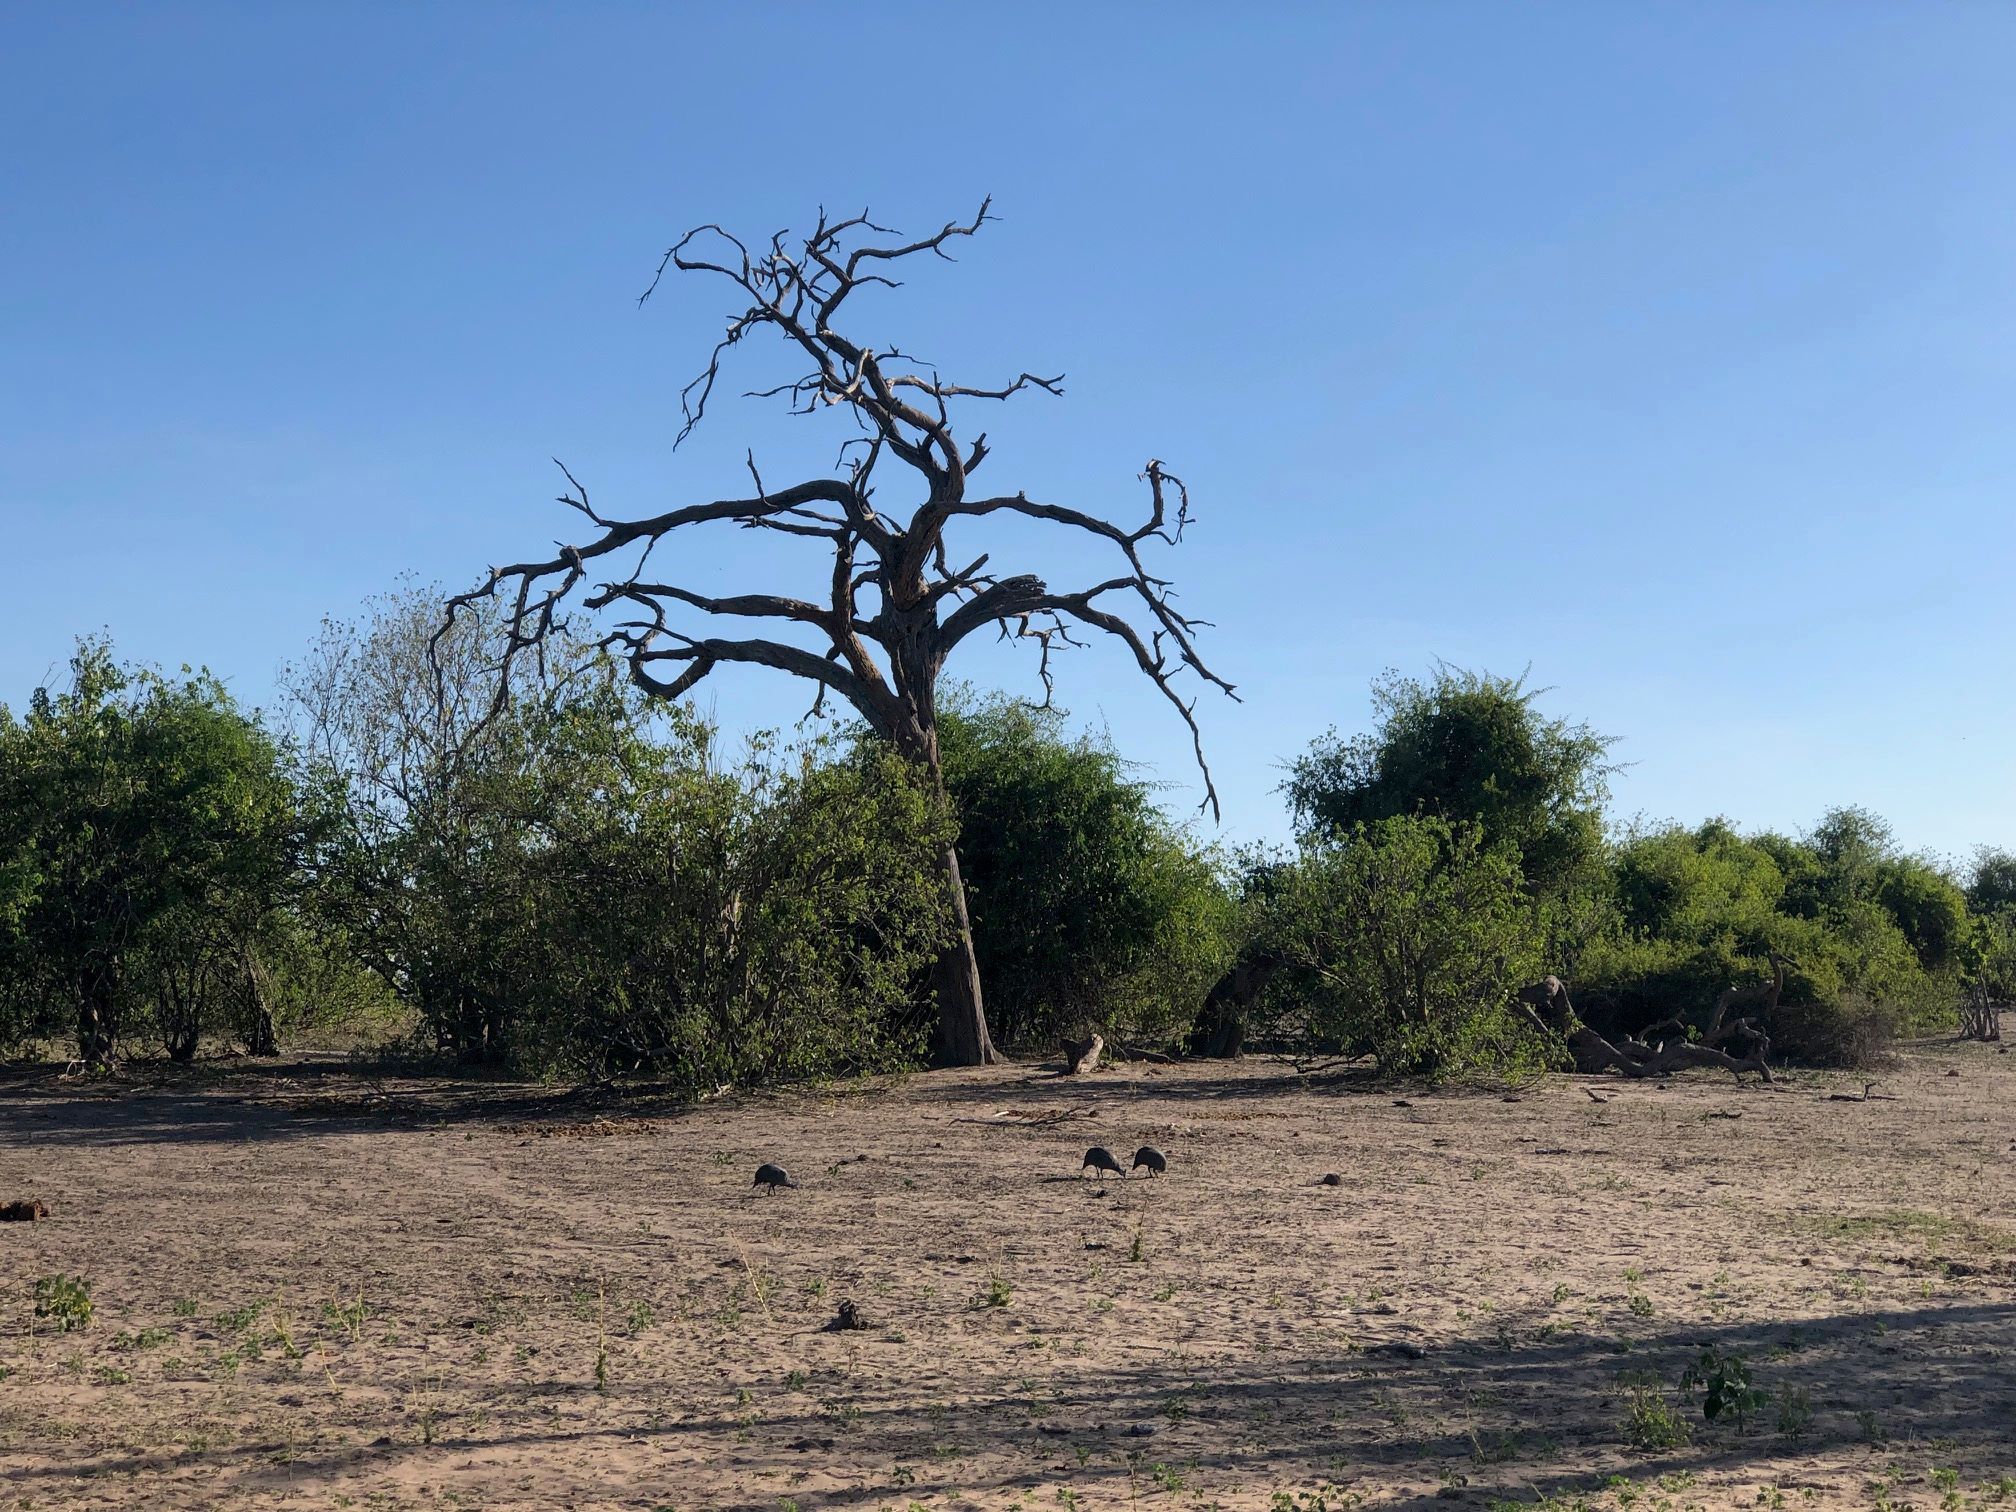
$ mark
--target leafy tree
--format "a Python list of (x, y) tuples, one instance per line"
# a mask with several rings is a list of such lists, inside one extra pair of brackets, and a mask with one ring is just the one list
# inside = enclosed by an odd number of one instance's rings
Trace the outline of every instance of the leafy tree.
[(1836, 907), (1873, 897), (1880, 886), (1884, 865), (1896, 854), (1891, 826), (1879, 816), (1860, 806), (1841, 806), (1828, 811), (1804, 843), (1818, 863), (1818, 902), (1821, 907)]
[(1543, 716), (1523, 678), (1505, 678), (1440, 665), (1425, 681), (1390, 672), (1373, 683), (1374, 729), (1347, 739), (1332, 731), (1293, 764), (1286, 788), (1300, 833), (1318, 838), (1393, 817), (1421, 817), (1480, 827), (1485, 845), (1514, 851), (1530, 890), (1538, 897), (1558, 897), (1602, 873), (1603, 845), (1600, 810), (1614, 766), (1604, 759), (1614, 742), (1585, 726)]
[(1746, 841), (1724, 820), (1715, 818), (1691, 832), (1678, 827), (1627, 834), (1616, 849), (1613, 866), (1620, 918), (1626, 928), (1648, 937), (1700, 942), (1727, 931), (1740, 937), (1746, 949), (1763, 950), (1768, 942), (1769, 926), (1785, 890), (1785, 878), (1773, 854), (1762, 846)]
[(303, 815), (279, 747), (209, 673), (184, 673), (180, 679), (118, 666), (103, 641), (83, 641), (72, 660), (69, 688), (36, 690), (23, 717), (0, 708), (0, 876), (8, 879), (0, 926), (0, 954), (16, 1032), (50, 1032), (56, 1010), (70, 1014), (80, 1055), (88, 1064), (107, 1065), (118, 1052), (131, 1003), (152, 994), (147, 969), (168, 957), (167, 941), (200, 932), (247, 960), (258, 923), (282, 902), (306, 834)]
[(519, 664), (502, 717), (493, 719), (496, 645), (495, 617), (468, 616), (437, 643), (439, 591), (410, 580), (369, 602), (357, 621), (327, 620), (305, 659), (282, 670), (297, 738), (336, 817), (330, 838), (316, 860), (317, 913), (416, 1015), (438, 1047), (471, 1061), (504, 1057), (502, 1005), (511, 974), (497, 947), (502, 933), (524, 915), (495, 859), (507, 849), (511, 823), (485, 793), (500, 766), (527, 759), (520, 727), (565, 694), (567, 668), (584, 653), (558, 646), (553, 662)]
[(1973, 924), (1964, 890), (1940, 868), (1915, 857), (1893, 857), (1880, 866), (1873, 898), (1897, 925), (1927, 973), (1946, 973), (1957, 967), (1972, 935)]
[(1065, 736), (1061, 712), (1001, 698), (978, 703), (961, 697), (940, 710), (940, 742), (945, 780), (959, 823), (959, 845), (980, 969), (987, 984), (992, 1028), (1003, 1040), (1027, 1042), (1073, 1032), (1082, 1024), (1161, 1037), (1188, 1021), (1207, 988), (1229, 962), (1235, 936), (1235, 908), (1212, 857), (1160, 811), (1147, 784), (1134, 778), (1109, 742)]
[(1983, 846), (1976, 853), (1975, 862), (1967, 890), (1968, 903), (1973, 912), (1984, 917), (2016, 910), (2016, 853)]

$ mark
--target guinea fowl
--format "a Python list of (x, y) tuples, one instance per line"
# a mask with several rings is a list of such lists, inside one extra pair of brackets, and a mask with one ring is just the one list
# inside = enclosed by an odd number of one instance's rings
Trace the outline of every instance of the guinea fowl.
[(1126, 1172), (1111, 1152), (1103, 1147), (1093, 1147), (1087, 1151), (1081, 1166), (1081, 1178), (1085, 1169), (1089, 1168), (1101, 1172), (1107, 1172), (1118, 1175), (1125, 1179)]
[(772, 1195), (780, 1188), (796, 1189), (798, 1185), (781, 1166), (766, 1162), (758, 1167), (753, 1185), (767, 1188)]
[(1132, 1164), (1132, 1169), (1138, 1169), (1144, 1166), (1148, 1168), (1152, 1176), (1159, 1176), (1167, 1171), (1167, 1157), (1154, 1147), (1144, 1145), (1136, 1151)]

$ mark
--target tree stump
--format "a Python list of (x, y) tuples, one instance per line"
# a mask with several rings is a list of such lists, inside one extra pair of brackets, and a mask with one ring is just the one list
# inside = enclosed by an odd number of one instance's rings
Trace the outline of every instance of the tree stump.
[(1104, 1047), (1103, 1037), (1094, 1032), (1086, 1041), (1064, 1040), (1062, 1044), (1065, 1061), (1065, 1075), (1086, 1075), (1095, 1070), (1100, 1060)]

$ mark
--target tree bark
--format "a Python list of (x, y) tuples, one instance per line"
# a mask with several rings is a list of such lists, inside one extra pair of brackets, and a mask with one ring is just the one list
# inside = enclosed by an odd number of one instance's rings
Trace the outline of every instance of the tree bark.
[(109, 1067), (113, 1061), (117, 1037), (117, 983), (115, 975), (108, 969), (86, 975), (80, 984), (77, 1040), (80, 1058), (90, 1067)]
[(995, 1064), (999, 1060), (986, 1023), (979, 970), (956, 843), (948, 843), (939, 854), (938, 863), (954, 922), (955, 939), (938, 957), (933, 975), (939, 1013), (934, 1049), (936, 1063), (945, 1067)]
[(1246, 1035), (1246, 1013), (1280, 965), (1279, 959), (1265, 953), (1251, 952), (1243, 954), (1210, 990), (1189, 1037), (1190, 1053), (1211, 1058), (1238, 1058)]
[(248, 942), (242, 941), (238, 945), (246, 995), (247, 1019), (245, 1038), (247, 1054), (257, 1057), (278, 1056), (277, 1030), (261, 969)]

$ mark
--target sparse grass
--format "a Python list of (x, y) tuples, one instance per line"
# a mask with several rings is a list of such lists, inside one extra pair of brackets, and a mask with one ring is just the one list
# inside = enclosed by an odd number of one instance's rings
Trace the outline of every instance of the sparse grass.
[(1823, 1216), (1802, 1220), (1809, 1226), (1831, 1239), (1869, 1243), (1914, 1241), (1926, 1249), (1962, 1248), (1987, 1253), (2016, 1252), (2016, 1233), (1969, 1218), (1956, 1218), (1924, 1210), (1896, 1209), (1871, 1214)]
[[(180, 1477), (242, 1465), (304, 1484), (329, 1457), (388, 1439), (438, 1507), (502, 1505), (538, 1486), (591, 1500), (592, 1445), (616, 1434), (643, 1448), (681, 1447), (679, 1468), (632, 1486), (636, 1506), (824, 1507), (845, 1475), (866, 1507), (1209, 1511), (1220, 1504), (1339, 1512), (1350, 1500), (1626, 1512), (1876, 1505), (1867, 1485), (1888, 1459), (1885, 1506), (1929, 1512), (2016, 1512), (2016, 1479), (1998, 1487), (1996, 1360), (2016, 1357), (1995, 1274), (1941, 1275), (1908, 1235), (1973, 1258), (1915, 1218), (1861, 1225), (1869, 1255), (1741, 1226), (1796, 1178), (1830, 1191), (1816, 1141), (1838, 1137), (1841, 1115), (1787, 1095), (1769, 1106), (1788, 1131), (1747, 1185), (1716, 1197), (1682, 1174), (1713, 1169), (1717, 1151), (1691, 1139), (1688, 1084), (1611, 1105), (1612, 1133), (1580, 1136), (1578, 1110), (1447, 1099), (1395, 1146), (1362, 1145), (1365, 1189), (1394, 1193), (1392, 1214), (1319, 1208), (1296, 1188), (1361, 1131), (1354, 1101), (1155, 1100), (1174, 1070), (1141, 1079), (1146, 1118), (1239, 1114), (1242, 1160), (1286, 1168), (1277, 1187), (1193, 1177), (1057, 1207), (1040, 1142), (965, 1128), (935, 1100), (879, 1136), (949, 1165), (1001, 1150), (1011, 1182), (958, 1191), (922, 1172), (923, 1201), (899, 1199), (895, 1158), (796, 1203), (735, 1204), (742, 1178), (705, 1187), (708, 1145), (765, 1138), (698, 1128), (699, 1154), (645, 1145), (698, 1182), (616, 1200), (632, 1168), (618, 1142), (494, 1143), (501, 1180), (526, 1163), (550, 1234), (517, 1247), (467, 1221), (469, 1194), (426, 1181), (428, 1152), (463, 1154), (462, 1131), (387, 1128), (358, 1181), (401, 1183), (400, 1222), (367, 1254), (318, 1211), (295, 1233), (257, 1211), (193, 1247), (166, 1236), (155, 1268), (108, 1208), (90, 1231), (22, 1230), (50, 1258), (15, 1274), (11, 1343), (0, 1330), (0, 1441), (16, 1462), (202, 1453)], [(2016, 1139), (2008, 1116), (1939, 1170), (1901, 1101), (1878, 1110), (1899, 1127), (1852, 1135), (1855, 1156), (1908, 1131), (1911, 1161), (1861, 1172), (1836, 1202), (1959, 1204), (1960, 1180)], [(1736, 1413), (1704, 1426), (1705, 1380), (1683, 1395), (1678, 1374), (1708, 1340), (1749, 1353), (1763, 1397), (1739, 1440)], [(47, 1318), (25, 1326), (32, 1277), (65, 1262), (99, 1278), (92, 1332), (62, 1338)], [(1610, 1219), (1583, 1206), (1590, 1170), (1530, 1156), (1601, 1143), (1617, 1169), (1647, 1176)], [(1491, 1184), (1473, 1188), (1472, 1108), (1497, 1120)], [(1559, 1230), (1545, 1246), (1498, 1241), (1515, 1206)], [(1989, 1388), (1893, 1396), (1887, 1372)], [(861, 1302), (868, 1332), (823, 1331), (841, 1297)], [(1978, 1173), (1984, 1218), (2004, 1212), (2005, 1169)], [(272, 1187), (260, 1143), (247, 1152), (247, 1203)], [(70, 1512), (78, 1497), (38, 1485), (42, 1512)], [(1696, 1484), (1655, 1476), (1681, 1461), (1698, 1467)], [(148, 1155), (155, 1174), (182, 1155), (167, 1145)], [(228, 1270), (197, 1268), (240, 1243)], [(357, 1512), (378, 1502), (352, 1483)]]
[(354, 1342), (360, 1339), (364, 1325), (371, 1315), (365, 1301), (363, 1289), (361, 1283), (353, 1299), (346, 1300), (332, 1300), (323, 1304), (323, 1315), (329, 1321), (335, 1324)]

